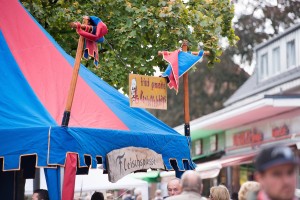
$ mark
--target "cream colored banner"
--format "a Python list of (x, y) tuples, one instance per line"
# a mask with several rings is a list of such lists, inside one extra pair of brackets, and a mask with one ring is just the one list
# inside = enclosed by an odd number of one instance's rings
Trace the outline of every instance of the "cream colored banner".
[(129, 77), (129, 90), (130, 106), (133, 107), (147, 108), (154, 109), (162, 109), (166, 110), (167, 108), (167, 87), (166, 79), (161, 77), (143, 76), (145, 75), (130, 74)]

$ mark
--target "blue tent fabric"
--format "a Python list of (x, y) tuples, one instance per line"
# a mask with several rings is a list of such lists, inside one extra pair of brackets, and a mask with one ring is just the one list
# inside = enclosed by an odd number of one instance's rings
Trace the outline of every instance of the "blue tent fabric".
[(13, 170), (20, 170), (20, 160), (21, 156), (36, 155), (37, 157), (37, 161), (36, 166), (41, 167), (48, 167), (47, 161), (48, 157), (48, 139), (49, 127), (30, 127), (28, 128), (0, 129), (0, 133), (1, 137), (0, 139), (1, 143), (0, 148), (0, 157), (3, 157), (4, 161), (4, 166), (3, 171)]
[(19, 68), (9, 48), (0, 29), (0, 82), (1, 80), (0, 89), (1, 93), (0, 104), (0, 121), (1, 123), (0, 128), (36, 127), (43, 126), (56, 125), (54, 120), (40, 102), (32, 89), (26, 80)]
[[(86, 128), (69, 128), (55, 127), (51, 129), (50, 143), (49, 164), (53, 165), (57, 164), (62, 165), (65, 163), (65, 155), (69, 152), (77, 152), (80, 159), (79, 161), (80, 167), (86, 167), (84, 156), (87, 155), (91, 156), (92, 160), (92, 167), (95, 168), (97, 163), (97, 157), (106, 158), (106, 154), (113, 150), (131, 146), (149, 148), (162, 155), (167, 170), (172, 170), (173, 168), (170, 163), (170, 159), (176, 159), (180, 170), (193, 169), (195, 164), (189, 159), (182, 156), (179, 160), (177, 155), (189, 154), (188, 139), (183, 136), (175, 134), (172, 136), (165, 134), (165, 136), (155, 132), (151, 133), (143, 131), (133, 132), (134, 131), (111, 130), (106, 130)], [(189, 166), (184, 166), (184, 159), (188, 160)], [(104, 168), (106, 168), (105, 159), (102, 159), (103, 161)], [(61, 141), (67, 141), (62, 146)], [(179, 149), (178, 144), (182, 144)]]
[(44, 168), (45, 176), (47, 184), (49, 195), (49, 199), (52, 200), (58, 200), (62, 198), (60, 196), (61, 192), (60, 182), (61, 180), (60, 167), (56, 167), (58, 168)]

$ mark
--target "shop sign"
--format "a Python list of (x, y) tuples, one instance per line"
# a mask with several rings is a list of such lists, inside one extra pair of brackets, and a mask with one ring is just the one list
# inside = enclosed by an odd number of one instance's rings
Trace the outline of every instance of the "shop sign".
[(284, 136), (289, 134), (289, 130), (287, 126), (285, 125), (281, 127), (276, 127), (272, 129), (272, 136), (276, 138), (279, 137)]
[(125, 148), (114, 150), (107, 154), (107, 166), (109, 182), (110, 181), (114, 183), (123, 177), (133, 172), (142, 170), (146, 170), (150, 168), (153, 169), (164, 169), (163, 159), (161, 154), (157, 154), (156, 152), (150, 149), (146, 148), (127, 147)]
[(235, 134), (234, 133), (233, 140), (234, 146), (239, 146), (246, 145), (254, 143), (258, 143), (263, 141), (263, 134), (255, 129), (250, 130), (245, 131)]
[(166, 110), (167, 108), (167, 83), (165, 78), (161, 77), (143, 76), (145, 75), (130, 74), (129, 77), (129, 92), (130, 106), (132, 107), (136, 107), (154, 109), (162, 109)]

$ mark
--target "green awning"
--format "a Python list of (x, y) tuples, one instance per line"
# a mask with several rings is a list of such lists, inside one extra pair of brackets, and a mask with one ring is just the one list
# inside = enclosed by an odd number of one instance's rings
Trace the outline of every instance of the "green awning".
[(200, 163), (210, 161), (221, 158), (225, 153), (225, 151), (223, 150), (219, 151), (218, 151), (206, 154), (199, 155), (192, 157), (192, 159), (194, 162), (198, 162)]
[(201, 139), (212, 135), (217, 134), (223, 133), (223, 130), (199, 130), (195, 131), (191, 131), (191, 137), (192, 141), (199, 139)]
[(203, 155), (199, 155), (192, 157), (193, 162), (195, 160), (209, 156), (211, 154), (201, 154)]
[(132, 174), (132, 177), (146, 181), (149, 183), (153, 183), (160, 182), (160, 172), (158, 171), (151, 171), (147, 172), (140, 172)]

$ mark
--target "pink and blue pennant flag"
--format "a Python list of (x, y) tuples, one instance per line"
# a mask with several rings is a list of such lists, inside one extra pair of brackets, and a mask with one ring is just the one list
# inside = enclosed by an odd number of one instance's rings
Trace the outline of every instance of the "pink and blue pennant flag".
[(200, 51), (198, 55), (194, 55), (189, 52), (184, 52), (179, 50), (175, 50), (177, 51), (171, 52), (163, 51), (163, 59), (167, 61), (169, 64), (166, 70), (162, 75), (164, 77), (168, 78), (168, 85), (170, 89), (175, 89), (177, 93), (178, 92), (179, 86), (179, 78), (198, 62), (201, 62), (203, 58), (204, 52), (203, 50)]

